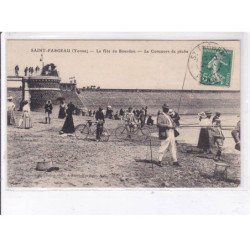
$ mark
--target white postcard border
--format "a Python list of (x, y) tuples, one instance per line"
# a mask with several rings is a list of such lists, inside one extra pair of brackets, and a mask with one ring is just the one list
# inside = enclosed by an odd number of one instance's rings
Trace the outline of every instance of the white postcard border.
[[(249, 135), (248, 128), (250, 124), (248, 105), (249, 93), (247, 68), (249, 68), (248, 49), (250, 44), (245, 33), (3, 33), (1, 44), (2, 57), (1, 78), (2, 85), (1, 92), (1, 118), (1, 141), (2, 211), (3, 214), (210, 214), (233, 213), (246, 213), (250, 211), (250, 187), (249, 183), (250, 169), (248, 168), (249, 162), (247, 158), (247, 154), (249, 147), (249, 143), (247, 139)], [(5, 43), (6, 39), (86, 39), (117, 40), (121, 39), (128, 40), (232, 40), (241, 40), (241, 112), (242, 128), (241, 175), (241, 186), (238, 188), (179, 188), (161, 189), (139, 188), (79, 188), (75, 189), (71, 188), (7, 188), (7, 161), (6, 108), (5, 101), (7, 96), (6, 79), (6, 63)]]

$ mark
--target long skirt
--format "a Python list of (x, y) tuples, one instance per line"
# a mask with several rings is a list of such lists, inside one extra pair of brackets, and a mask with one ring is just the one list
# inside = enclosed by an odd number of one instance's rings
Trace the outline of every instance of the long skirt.
[(28, 129), (32, 127), (32, 123), (31, 119), (30, 114), (29, 114), (26, 112), (24, 112), (20, 121), (19, 122), (19, 127), (24, 129)]
[(197, 147), (204, 150), (208, 150), (210, 148), (210, 144), (209, 131), (207, 128), (201, 128), (198, 142), (198, 146)]
[(7, 125), (15, 125), (15, 118), (14, 111), (7, 111)]
[(59, 112), (58, 118), (60, 119), (64, 119), (66, 117), (66, 113), (65, 108), (61, 108), (60, 107)]
[(64, 124), (62, 128), (62, 131), (65, 133), (74, 133), (75, 131), (74, 123), (73, 121), (73, 117), (72, 115), (68, 115), (65, 120)]

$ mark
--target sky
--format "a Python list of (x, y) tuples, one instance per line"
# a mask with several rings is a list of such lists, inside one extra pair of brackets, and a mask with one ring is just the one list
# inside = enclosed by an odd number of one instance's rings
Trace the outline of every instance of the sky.
[[(20, 69), (20, 75), (23, 75), (24, 68), (27, 66), (37, 67), (43, 65), (40, 61), (42, 53), (44, 64), (53, 63), (57, 66), (60, 76), (63, 82), (67, 82), (69, 78), (75, 76), (79, 87), (94, 85), (104, 88), (163, 89), (181, 89), (184, 82), (184, 89), (205, 90), (240, 90), (240, 41), (215, 41), (209, 44), (204, 41), (145, 41), (133, 40), (123, 41), (115, 40), (111, 41), (105, 40), (7, 40), (7, 75), (14, 75), (14, 68), (17, 64)], [(228, 49), (233, 50), (233, 58), (230, 87), (205, 86), (200, 84), (199, 80), (196, 76), (201, 64), (202, 55), (200, 50), (197, 50), (197, 45), (202, 43), (206, 46), (218, 46)], [(193, 51), (197, 57), (190, 59), (190, 55)]]

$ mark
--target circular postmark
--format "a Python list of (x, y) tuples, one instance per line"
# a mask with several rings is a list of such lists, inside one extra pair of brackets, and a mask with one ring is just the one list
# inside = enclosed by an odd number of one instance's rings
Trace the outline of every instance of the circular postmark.
[(190, 53), (188, 59), (188, 69), (191, 75), (195, 80), (200, 82), (201, 84), (202, 82), (202, 61), (204, 58), (204, 49), (209, 50), (214, 50), (217, 56), (222, 55), (227, 53), (227, 50), (219, 45), (218, 43), (210, 41), (204, 41), (193, 48)]

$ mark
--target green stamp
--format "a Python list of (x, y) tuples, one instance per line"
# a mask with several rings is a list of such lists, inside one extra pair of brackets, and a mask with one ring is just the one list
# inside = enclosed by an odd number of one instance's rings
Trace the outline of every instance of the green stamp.
[(201, 84), (205, 85), (224, 86), (229, 87), (230, 85), (231, 77), (232, 61), (233, 51), (231, 50), (227, 50), (220, 48), (209, 48), (203, 47), (202, 58), (201, 70), (200, 81)]

